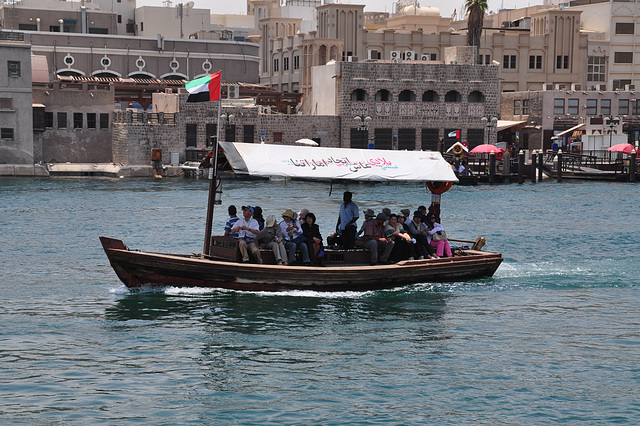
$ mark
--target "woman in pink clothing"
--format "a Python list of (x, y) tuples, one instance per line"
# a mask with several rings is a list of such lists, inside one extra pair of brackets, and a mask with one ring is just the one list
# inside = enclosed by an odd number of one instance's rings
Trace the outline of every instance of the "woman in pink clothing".
[(426, 217), (425, 223), (427, 227), (427, 237), (430, 245), (436, 248), (436, 253), (437, 257), (442, 257), (446, 253), (447, 257), (452, 257), (452, 254), (449, 242), (446, 239), (438, 241), (433, 241), (433, 235), (445, 230), (442, 225), (436, 222), (436, 218), (434, 213), (429, 213)]

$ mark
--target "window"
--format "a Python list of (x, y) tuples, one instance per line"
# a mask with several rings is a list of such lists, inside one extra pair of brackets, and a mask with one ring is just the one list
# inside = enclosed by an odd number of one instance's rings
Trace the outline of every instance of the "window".
[(398, 134), (397, 149), (402, 150), (415, 151), (416, 132), (416, 128), (398, 128)]
[(391, 100), (391, 94), (388, 90), (384, 89), (382, 89), (375, 93), (375, 101), (382, 102), (386, 102)]
[(243, 141), (246, 143), (254, 143), (254, 137), (255, 129), (254, 125), (244, 125), (243, 130)]
[(278, 72), (279, 70), (279, 59), (275, 58), (273, 61), (273, 70), (274, 72)]
[(289, 57), (284, 57), (283, 60), (283, 71), (288, 71), (289, 69)]
[(0, 109), (7, 110), (11, 110), (12, 108), (12, 98), (0, 98)]
[(296, 70), (300, 68), (300, 57), (301, 56), (297, 55), (295, 56), (294, 57), (294, 70)]
[(122, 23), (122, 15), (117, 15), (117, 21), (118, 23)]
[(614, 79), (612, 83), (612, 90), (618, 90), (618, 89), (622, 90), (626, 90), (626, 85), (631, 85), (631, 79), (623, 79), (617, 80), (619, 79)]
[(8, 61), (8, 76), (11, 77), (20, 77), (20, 62), (16, 61)]
[(96, 129), (96, 122), (97, 124), (96, 117), (96, 113), (87, 113), (87, 128), (90, 129)]
[(437, 60), (437, 54), (433, 53), (431, 54), (430, 55), (430, 60), (434, 61)]
[(616, 25), (615, 30), (615, 34), (634, 34), (634, 29), (635, 25), (634, 23), (618, 22)]
[(523, 115), (529, 115), (530, 113), (530, 100), (528, 99), (526, 99), (521, 102), (523, 102), (522, 105), (523, 105), (522, 112)]
[(92, 27), (88, 29), (88, 33), (95, 34), (108, 34), (108, 28), (94, 28)]
[(36, 31), (37, 31), (37, 24), (19, 24), (19, 28), (17, 29), (21, 30)]
[(63, 112), (58, 112), (57, 115), (57, 121), (58, 121), (57, 125), (58, 129), (66, 129), (67, 127), (67, 114)]
[(504, 55), (503, 58), (503, 68), (508, 69), (515, 69), (516, 67), (516, 55)]
[(629, 99), (620, 99), (619, 101), (618, 110), (618, 114), (621, 115), (628, 115), (629, 113)]
[(556, 68), (559, 69), (568, 69), (569, 67), (569, 56), (567, 55), (561, 56), (563, 55), (558, 55), (557, 58)]
[(610, 115), (611, 113), (611, 100), (609, 99), (603, 99), (601, 100), (600, 109), (600, 114), (605, 115)]
[(568, 102), (568, 106), (567, 110), (568, 114), (573, 115), (578, 115), (579, 113), (579, 99), (569, 99)]
[(631, 100), (632, 110), (632, 114), (635, 115), (640, 115), (640, 101), (636, 100)]
[(589, 99), (587, 100), (586, 109), (586, 114), (589, 115), (597, 115), (597, 99)]
[(554, 115), (563, 115), (565, 110), (565, 100), (563, 99), (554, 99)]
[(207, 123), (205, 128), (205, 132), (206, 140), (205, 142), (207, 147), (213, 146), (215, 143), (215, 139), (212, 140), (212, 137), (215, 138), (217, 137), (217, 124), (209, 123)]
[(190, 124), (186, 124), (186, 146), (189, 147), (196, 147), (197, 145), (197, 124), (189, 123)]
[(491, 61), (490, 55), (479, 55), (479, 59), (478, 63), (481, 65), (490, 65)]
[(100, 129), (108, 129), (109, 127), (109, 114), (107, 113), (101, 113), (100, 116)]
[(629, 64), (633, 63), (633, 52), (615, 52), (614, 55), (614, 63), (621, 64), (627, 63)]
[(144, 30), (143, 22), (141, 22), (140, 25), (140, 31), (143, 32)]
[(1, 128), (0, 131), (0, 138), (4, 140), (13, 140), (14, 138), (14, 129), (12, 128)]
[(589, 57), (588, 59), (587, 80), (590, 81), (603, 82), (607, 80), (605, 80), (606, 66), (606, 59), (603, 57)]
[(282, 132), (273, 132), (274, 142), (282, 142)]
[(74, 122), (74, 129), (82, 129), (83, 127), (83, 114), (81, 113), (75, 113), (73, 114)]
[(436, 151), (438, 146), (439, 136), (439, 129), (433, 128), (422, 128), (421, 149), (423, 150), (432, 151)]
[(514, 100), (514, 110), (513, 114), (516, 115), (520, 115), (521, 113), (521, 101), (519, 100)]
[(540, 55), (531, 55), (529, 58), (529, 69), (541, 69), (542, 67), (542, 56)]
[(45, 127), (48, 128), (53, 128), (54, 122), (54, 116), (53, 112), (45, 112)]

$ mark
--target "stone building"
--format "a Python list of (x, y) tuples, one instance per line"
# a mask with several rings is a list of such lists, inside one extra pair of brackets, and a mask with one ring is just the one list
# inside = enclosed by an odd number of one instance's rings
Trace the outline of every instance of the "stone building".
[(29, 40), (21, 33), (0, 32), (0, 85), (0, 164), (34, 164), (33, 151), (33, 126), (31, 70), (31, 58)]
[(625, 133), (629, 142), (635, 142), (640, 132), (640, 103), (636, 90), (624, 91), (601, 91), (554, 90), (550, 91), (527, 91), (507, 93), (503, 93), (500, 114), (504, 120), (521, 120), (525, 122), (520, 139), (520, 147), (524, 149), (551, 149), (553, 141), (552, 137), (558, 134), (562, 134), (559, 141), (561, 146), (580, 139), (579, 134), (584, 128), (580, 126), (590, 121), (599, 121), (602, 125), (612, 119), (619, 118), (622, 125), (620, 130)]

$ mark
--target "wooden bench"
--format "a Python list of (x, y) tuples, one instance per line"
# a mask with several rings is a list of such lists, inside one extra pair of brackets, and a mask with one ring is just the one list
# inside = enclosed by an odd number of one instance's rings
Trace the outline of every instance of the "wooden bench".
[[(325, 248), (324, 264), (329, 265), (368, 264), (370, 258), (369, 251), (363, 248), (359, 248), (348, 250)], [(213, 236), (211, 240), (210, 257), (217, 259), (239, 262), (242, 260), (240, 253), (238, 240), (234, 238), (222, 236)], [(276, 264), (275, 258), (271, 249), (260, 249), (262, 259), (264, 264)], [(300, 259), (300, 253), (298, 249), (296, 258)]]

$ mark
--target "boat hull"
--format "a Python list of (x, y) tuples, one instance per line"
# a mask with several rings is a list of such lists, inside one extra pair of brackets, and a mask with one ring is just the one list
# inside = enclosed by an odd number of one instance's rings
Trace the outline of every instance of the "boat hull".
[(121, 240), (104, 237), (99, 237), (111, 265), (122, 282), (129, 288), (152, 287), (194, 287), (257, 291), (306, 290), (321, 291), (363, 291), (390, 288), (416, 283), (456, 281), (491, 277), (502, 262), (502, 256), (498, 253), (471, 251), (463, 256), (425, 260), (403, 261), (396, 264), (371, 266), (360, 265), (323, 267), (262, 265), (213, 260), (200, 256), (177, 255), (128, 250)]

